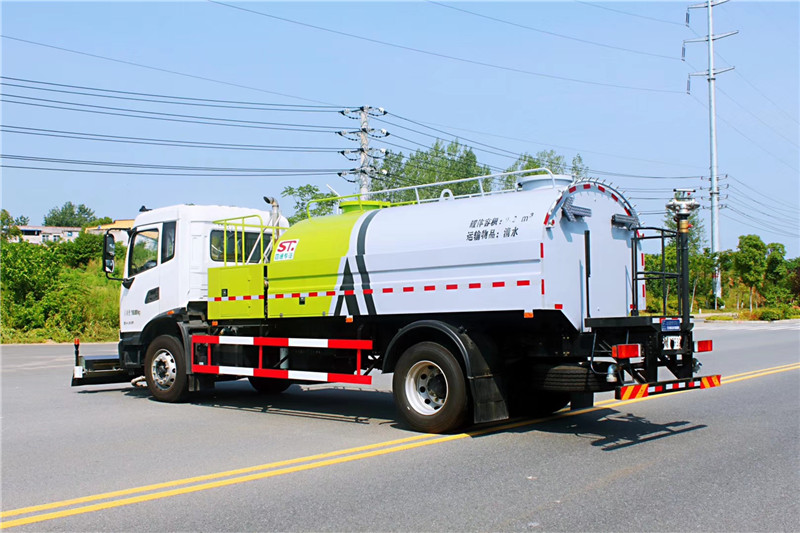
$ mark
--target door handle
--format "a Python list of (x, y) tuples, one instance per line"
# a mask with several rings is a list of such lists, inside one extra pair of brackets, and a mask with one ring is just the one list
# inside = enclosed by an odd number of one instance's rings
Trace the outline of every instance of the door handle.
[(146, 295), (145, 300), (145, 304), (151, 303), (155, 301), (159, 300), (160, 294), (159, 287), (156, 287), (156, 288), (149, 290)]

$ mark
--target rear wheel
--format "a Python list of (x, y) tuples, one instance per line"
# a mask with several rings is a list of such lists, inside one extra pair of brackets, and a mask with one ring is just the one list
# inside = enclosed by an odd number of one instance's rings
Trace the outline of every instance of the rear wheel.
[(251, 385), (259, 394), (270, 395), (278, 394), (286, 390), (291, 384), (290, 380), (258, 377), (257, 377), (247, 377)]
[(531, 384), (532, 388), (553, 392), (600, 392), (612, 390), (616, 387), (617, 383), (609, 383), (606, 378), (605, 366), (594, 370), (584, 366), (564, 364), (560, 365), (534, 365), (532, 370), (533, 374)]
[(456, 429), (465, 423), (468, 412), (468, 398), (464, 374), (458, 361), (448, 349), (434, 342), (421, 342), (407, 349), (400, 358), (394, 371), (393, 386), (395, 401), (400, 416), (413, 430), (432, 433), (440, 433)]
[(145, 375), (148, 388), (153, 396), (158, 400), (164, 402), (179, 402), (185, 400), (188, 395), (188, 379), (186, 369), (186, 362), (182, 344), (176, 337), (169, 335), (162, 335), (153, 340), (147, 350), (145, 358)]

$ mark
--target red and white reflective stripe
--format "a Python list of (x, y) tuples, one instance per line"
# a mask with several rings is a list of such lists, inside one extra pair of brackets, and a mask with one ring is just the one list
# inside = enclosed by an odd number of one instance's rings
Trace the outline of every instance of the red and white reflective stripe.
[(297, 338), (257, 337), (194, 335), (191, 340), (195, 344), (272, 346), (273, 347), (296, 347), (342, 349), (368, 350), (373, 348), (373, 344), (371, 340), (355, 339), (331, 339)]
[(701, 341), (696, 341), (695, 346), (695, 352), (709, 352), (713, 350), (713, 340), (703, 340)]
[[(356, 289), (294, 293), (285, 293), (269, 294), (266, 298), (270, 300), (277, 299), (307, 298), (363, 295), (372, 295), (377, 291), (383, 294), (397, 294), (422, 292), (424, 293), (459, 290), (492, 289), (515, 287), (533, 287), (533, 279), (516, 279), (511, 281), (501, 280), (486, 282), (440, 283), (436, 284), (407, 285), (395, 287), (383, 287), (379, 289)], [(544, 280), (542, 280), (542, 294), (544, 290)]]
[(600, 192), (608, 196), (613, 200), (621, 205), (628, 216), (632, 215), (631, 210), (627, 207), (626, 203), (616, 192), (606, 186), (593, 182), (581, 183), (581, 187), (573, 186), (563, 193), (558, 198), (548, 211), (544, 220), (545, 227), (552, 227), (555, 223), (555, 214), (563, 203), (567, 196), (574, 194), (579, 191), (581, 192), (595, 188)]
[(208, 297), (208, 301), (220, 302), (221, 301), (241, 301), (260, 300), (264, 300), (265, 296), (263, 295), (251, 295), (237, 296), (215, 297)]
[(361, 350), (371, 350), (373, 345), (372, 340), (354, 339), (275, 338), (269, 337), (253, 337), (193, 335), (192, 340), (193, 349), (192, 372), (201, 374), (230, 375), (248, 377), (259, 377), (279, 379), (288, 379), (302, 381), (335, 382), (358, 384), (372, 384), (371, 376), (357, 374), (346, 374), (276, 369), (225, 366), (221, 365), (200, 364), (194, 363), (195, 345), (200, 344), (208, 345), (207, 357), (212, 360), (211, 345), (238, 345), (259, 346), (259, 366), (261, 366), (261, 348), (265, 346), (280, 347), (293, 347), (343, 349), (352, 349), (357, 350), (357, 368), (360, 368), (361, 358)]
[(238, 367), (193, 364), (192, 369), (194, 373), (202, 374), (225, 375), (229, 375), (247, 377), (259, 377), (277, 379), (287, 379), (301, 381), (327, 382), (340, 383), (363, 384), (368, 385), (372, 383), (372, 376), (317, 372), (286, 370), (262, 369)]

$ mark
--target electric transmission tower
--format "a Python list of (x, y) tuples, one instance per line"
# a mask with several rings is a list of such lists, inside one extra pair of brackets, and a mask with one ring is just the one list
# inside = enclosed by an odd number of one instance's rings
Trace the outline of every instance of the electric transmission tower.
[[(714, 64), (714, 41), (737, 34), (738, 30), (717, 35), (713, 34), (713, 8), (729, 0), (708, 0), (700, 4), (688, 6), (686, 16), (686, 25), (689, 26), (689, 10), (707, 8), (708, 32), (707, 37), (685, 40), (682, 52), (682, 60), (685, 60), (685, 45), (689, 43), (708, 42), (708, 70), (689, 74), (687, 82), (687, 93), (690, 93), (690, 82), (692, 76), (706, 76), (708, 83), (709, 113), (710, 165), (711, 240), (711, 250), (713, 254), (718, 254), (720, 250), (719, 209), (719, 190), (718, 175), (716, 125), (715, 82), (717, 75), (731, 70), (735, 67), (715, 69)], [(714, 292), (715, 300), (714, 307), (717, 308), (717, 301), (721, 296), (721, 288), (720, 269), (718, 255), (716, 260), (714, 275)]]
[[(338, 174), (343, 177), (352, 173), (358, 176), (360, 199), (365, 200), (370, 188), (370, 180), (376, 177), (377, 171), (374, 165), (374, 160), (386, 154), (386, 149), (370, 149), (369, 144), (370, 138), (377, 139), (386, 137), (390, 135), (388, 131), (384, 129), (377, 130), (369, 127), (369, 117), (378, 117), (388, 114), (383, 108), (373, 108), (365, 105), (356, 110), (345, 109), (339, 112), (346, 117), (360, 121), (360, 128), (356, 130), (346, 130), (337, 132), (340, 136), (360, 143), (360, 147), (355, 150), (343, 150), (339, 152), (350, 160), (360, 162), (360, 167)], [(358, 154), (356, 158), (351, 157), (352, 154)]]

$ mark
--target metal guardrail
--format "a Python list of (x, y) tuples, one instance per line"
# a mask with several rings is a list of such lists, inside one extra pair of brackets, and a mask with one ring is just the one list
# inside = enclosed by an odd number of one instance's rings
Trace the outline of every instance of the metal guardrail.
[[(224, 266), (228, 266), (228, 232), (232, 231), (234, 239), (234, 255), (233, 264), (235, 265), (251, 263), (257, 244), (259, 249), (259, 260), (252, 264), (266, 264), (265, 252), (268, 252), (277, 240), (281, 232), (288, 229), (288, 227), (264, 225), (261, 215), (254, 214), (238, 217), (234, 217), (213, 221), (213, 224), (223, 225), (223, 248), (222, 253)], [(246, 237), (247, 229), (257, 230), (257, 243), (253, 244), (252, 249), (247, 254)], [(264, 235), (269, 231), (270, 242), (265, 251)]]
[[(515, 192), (517, 188), (494, 190), (490, 189), (492, 185), (486, 186), (485, 181), (511, 176), (540, 173), (545, 173), (550, 176), (555, 187), (555, 175), (547, 167), (507, 172), (430, 183), (368, 192), (367, 193), (316, 199), (309, 201), (306, 208), (307, 218), (312, 218), (311, 209), (312, 205), (331, 202), (352, 201), (354, 205), (358, 205), (362, 211), (367, 206), (375, 209), (375, 204), (382, 204), (377, 208), (396, 207), (406, 205), (414, 205), (445, 200), (460, 199)], [(445, 188), (438, 197), (425, 198), (419, 193), (431, 188), (444, 187), (451, 185), (462, 184), (476, 181), (480, 192), (454, 196), (450, 188)], [(405, 192), (413, 190), (415, 199), (401, 202), (383, 202), (369, 199), (369, 197)]]

